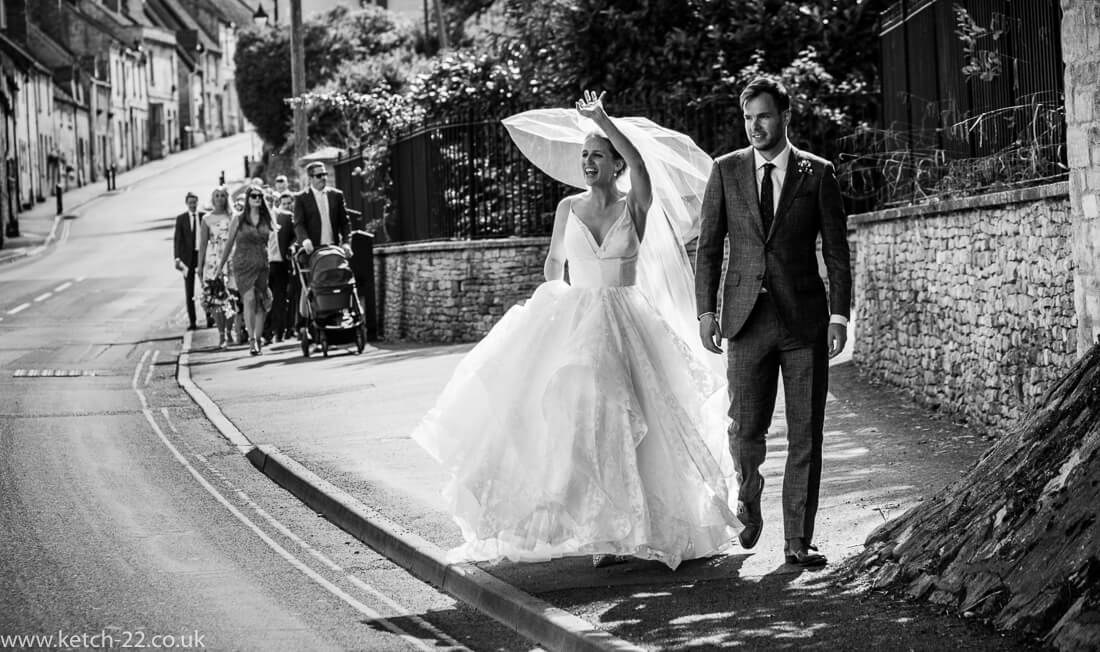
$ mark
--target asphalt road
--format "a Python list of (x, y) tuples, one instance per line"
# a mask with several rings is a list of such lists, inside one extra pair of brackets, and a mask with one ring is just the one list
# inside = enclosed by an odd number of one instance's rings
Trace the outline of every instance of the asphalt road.
[(174, 380), (184, 322), (181, 280), (171, 264), (171, 227), (189, 189), (207, 201), (219, 170), (236, 170), (251, 148), (248, 135), (208, 144), (203, 152), (160, 174), (86, 205), (60, 226), (56, 245), (47, 253), (0, 267), (0, 587), (0, 647), (135, 647), (254, 650), (530, 649), (532, 644), (417, 580), (333, 526), (262, 476), (211, 426)]

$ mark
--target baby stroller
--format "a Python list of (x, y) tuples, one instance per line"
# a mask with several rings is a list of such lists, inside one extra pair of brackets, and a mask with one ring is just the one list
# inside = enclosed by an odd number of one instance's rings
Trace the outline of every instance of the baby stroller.
[(323, 355), (327, 358), (330, 345), (355, 342), (357, 355), (364, 350), (367, 335), (365, 320), (348, 254), (341, 246), (327, 245), (318, 248), (310, 255), (300, 248), (291, 256), (295, 273), (300, 281), (302, 295), (305, 299), (299, 306), (304, 323), (300, 323), (299, 336), (303, 355), (309, 358), (311, 343), (319, 343)]

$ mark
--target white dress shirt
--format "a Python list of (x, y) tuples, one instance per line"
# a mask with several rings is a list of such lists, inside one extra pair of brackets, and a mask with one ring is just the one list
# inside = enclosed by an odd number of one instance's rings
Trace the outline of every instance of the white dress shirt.
[(773, 159), (769, 161), (763, 157), (759, 150), (753, 149), (756, 184), (759, 199), (764, 173), (764, 165), (769, 162), (776, 166), (772, 171), (773, 189), (773, 216), (776, 214), (783, 185), (786, 175), (791, 152), (789, 141), (784, 149)]
[(268, 246), (267, 245), (269, 262), (283, 262), (283, 260), (279, 246), (279, 241), (278, 234), (281, 227), (273, 216), (272, 223), (272, 228), (270, 232)]
[(329, 206), (327, 198), (327, 194), (323, 190), (319, 191), (315, 188), (311, 187), (310, 189), (317, 204), (321, 219), (321, 228), (320, 245), (335, 244), (335, 240), (331, 222), (329, 215)]

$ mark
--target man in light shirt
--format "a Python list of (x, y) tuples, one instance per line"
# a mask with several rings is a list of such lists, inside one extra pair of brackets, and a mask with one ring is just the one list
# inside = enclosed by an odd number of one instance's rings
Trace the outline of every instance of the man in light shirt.
[(317, 246), (335, 244), (348, 244), (350, 240), (350, 227), (343, 192), (327, 186), (328, 173), (323, 163), (314, 162), (307, 165), (307, 174), (309, 178), (309, 187), (296, 195), (294, 206), (294, 226), (298, 240), (307, 253), (312, 253)]
[(275, 227), (269, 238), (268, 248), (269, 270), (269, 284), (273, 297), (272, 307), (267, 316), (264, 337), (267, 343), (282, 341), (294, 324), (290, 322), (290, 305), (296, 305), (289, 302), (290, 288), (298, 282), (291, 278), (290, 248), (295, 238), (292, 209), (293, 195), (287, 190), (277, 197), (272, 213)]
[[(745, 527), (737, 538), (744, 549), (754, 547), (764, 527), (760, 504), (764, 481), (759, 469), (766, 456), (766, 434), (774, 413), (779, 372), (784, 378), (788, 446), (782, 496), (786, 562), (807, 568), (828, 563), (813, 544), (814, 524), (819, 499), (828, 360), (844, 350), (851, 298), (851, 275), (845, 211), (832, 163), (791, 146), (786, 137), (791, 116), (789, 95), (781, 83), (760, 77), (746, 86), (740, 98), (750, 146), (716, 159), (703, 200), (696, 269), (696, 299), (702, 343), (707, 350), (721, 354), (721, 339), (727, 338), (731, 426), (728, 435), (738, 481), (738, 518)], [(820, 235), (829, 287), (827, 292), (820, 276), (815, 245)], [(730, 250), (724, 287), (719, 287), (726, 241)], [(721, 317), (717, 315), (719, 291), (722, 295)]]

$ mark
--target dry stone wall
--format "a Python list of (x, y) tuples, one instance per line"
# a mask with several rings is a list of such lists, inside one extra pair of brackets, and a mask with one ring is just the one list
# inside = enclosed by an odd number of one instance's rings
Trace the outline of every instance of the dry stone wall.
[(476, 341), (486, 334), (508, 308), (529, 297), (543, 278), (543, 265), (549, 245), (549, 238), (513, 238), (504, 240), (436, 242), (380, 246), (374, 250), (376, 294), (383, 338), (388, 341), (397, 340), (438, 343), (469, 342)]
[(984, 429), (1014, 426), (1054, 380), (1069, 370), (1077, 355), (1072, 229), (1067, 184), (1060, 184), (852, 216), (859, 252), (855, 268), (856, 307), (854, 360), (866, 373), (909, 392), (921, 405), (950, 413)]

